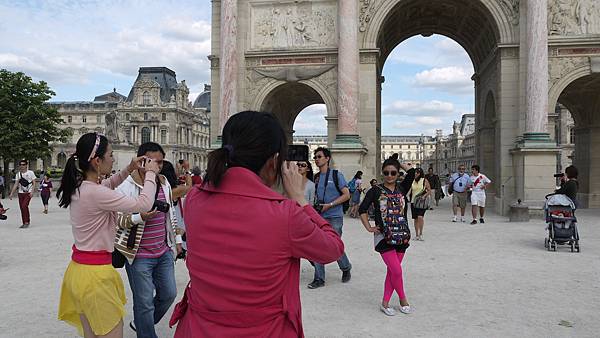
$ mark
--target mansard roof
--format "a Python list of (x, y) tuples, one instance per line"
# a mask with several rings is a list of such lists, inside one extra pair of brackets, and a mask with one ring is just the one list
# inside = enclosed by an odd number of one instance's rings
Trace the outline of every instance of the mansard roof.
[(106, 102), (118, 102), (125, 101), (127, 97), (117, 92), (116, 93), (116, 88), (114, 88), (113, 91), (102, 95), (97, 96), (94, 98), (94, 102), (99, 102), (97, 101)]
[(134, 97), (134, 91), (135, 83), (141, 80), (150, 80), (156, 82), (160, 87), (160, 98), (162, 102), (169, 102), (172, 95), (175, 95), (178, 84), (176, 78), (176, 73), (172, 70), (166, 67), (140, 67), (134, 86), (130, 91), (126, 101), (129, 102), (133, 101)]

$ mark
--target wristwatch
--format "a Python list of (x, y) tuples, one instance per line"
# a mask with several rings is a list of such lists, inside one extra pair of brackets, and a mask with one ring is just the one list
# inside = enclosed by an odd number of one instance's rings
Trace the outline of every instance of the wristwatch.
[(335, 206), (333, 202), (329, 203), (330, 207), (334, 207)]

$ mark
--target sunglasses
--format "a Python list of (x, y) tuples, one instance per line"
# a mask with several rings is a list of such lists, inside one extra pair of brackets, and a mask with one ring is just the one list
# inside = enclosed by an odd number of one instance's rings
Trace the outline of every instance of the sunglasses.
[(297, 163), (297, 166), (301, 168), (305, 168), (309, 166), (305, 163)]
[(313, 157), (314, 160), (319, 159), (325, 157), (321, 155), (318, 155)]
[(383, 171), (383, 175), (386, 176), (396, 176), (398, 173), (398, 171)]

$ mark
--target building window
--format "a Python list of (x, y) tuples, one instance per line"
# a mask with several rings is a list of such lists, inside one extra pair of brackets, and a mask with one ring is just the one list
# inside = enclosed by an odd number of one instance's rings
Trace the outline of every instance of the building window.
[(72, 116), (68, 115), (70, 116), (67, 116), (67, 119), (68, 123), (72, 123)]
[(161, 144), (164, 145), (167, 143), (167, 130), (163, 130), (165, 129), (161, 130)]
[(151, 138), (151, 135), (150, 128), (146, 127), (143, 127), (142, 130), (142, 135), (141, 142), (144, 143), (150, 142)]
[(97, 124), (101, 124), (102, 122), (102, 116), (101, 114), (97, 114)]
[(143, 116), (143, 118), (145, 121), (148, 120), (148, 113), (144, 113)]
[(127, 128), (126, 130), (125, 128), (125, 135), (126, 141), (130, 143), (131, 141), (131, 128)]
[(66, 164), (67, 158), (65, 153), (63, 152), (62, 152), (58, 154), (57, 159), (57, 163), (58, 167), (63, 168), (67, 165)]
[(570, 128), (569, 129), (569, 140), (570, 144), (575, 144), (575, 129), (576, 128), (572, 127)]
[(143, 97), (143, 105), (151, 105), (151, 96), (149, 92), (145, 91), (143, 94), (142, 99)]
[(125, 116), (125, 120), (129, 121), (130, 120), (130, 116), (129, 113), (126, 113)]
[(162, 113), (162, 121), (166, 121), (167, 119), (167, 114), (166, 113)]
[(87, 118), (86, 115), (82, 115), (82, 123), (86, 123), (87, 122)]

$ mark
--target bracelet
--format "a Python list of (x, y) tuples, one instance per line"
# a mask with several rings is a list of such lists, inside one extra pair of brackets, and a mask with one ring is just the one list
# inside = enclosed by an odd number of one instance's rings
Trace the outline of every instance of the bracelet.
[(331, 206), (329, 207), (333, 207), (336, 205), (332, 202), (328, 204)]

